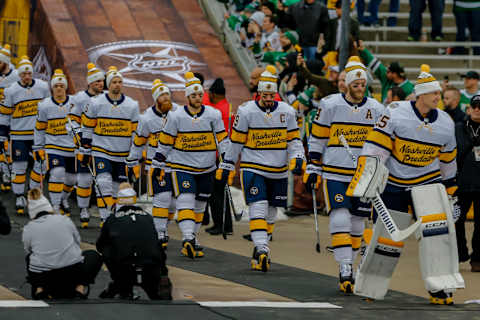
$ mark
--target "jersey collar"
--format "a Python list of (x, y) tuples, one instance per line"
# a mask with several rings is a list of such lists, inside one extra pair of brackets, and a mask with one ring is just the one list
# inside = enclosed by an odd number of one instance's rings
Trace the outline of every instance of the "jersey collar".
[(184, 106), (184, 108), (185, 112), (193, 118), (197, 118), (201, 116), (204, 112), (205, 110), (205, 106), (203, 105), (202, 104), (201, 109), (198, 113), (194, 114), (191, 114), (190, 111), (189, 111), (187, 106)]
[(157, 110), (154, 104), (151, 108), (152, 108), (153, 113), (159, 117), (163, 117), (167, 114), (166, 113), (162, 113)]
[(110, 99), (109, 95), (107, 94), (109, 93), (105, 93), (106, 99), (113, 105), (117, 105), (117, 106), (121, 104), (125, 99), (125, 98), (124, 94), (121, 94), (121, 98), (120, 99), (115, 101), (115, 100)]
[(6, 77), (10, 75), (13, 71), (13, 69), (11, 68), (9, 68), (9, 72), (5, 74), (2, 74), (3, 77)]
[(69, 99), (69, 95), (67, 95), (66, 98), (65, 102), (64, 102), (61, 104), (56, 101), (52, 95), (51, 98), (52, 102), (58, 106), (64, 106), (68, 103)]
[(362, 101), (358, 104), (351, 103), (351, 102), (347, 100), (345, 95), (346, 94), (342, 93), (342, 96), (345, 102), (349, 104), (350, 106), (355, 107), (353, 106), (362, 107), (367, 101), (367, 97), (364, 97)]
[(29, 86), (30, 85), (26, 85), (24, 86), (21, 81), (18, 81), (18, 84), (22, 87), (26, 89), (32, 88), (35, 84), (35, 80), (33, 79), (32, 80), (32, 84)]
[[(255, 103), (260, 110), (264, 112), (267, 112), (268, 108), (267, 108), (260, 106), (259, 101), (255, 101)], [(276, 110), (278, 106), (278, 102), (276, 101), (274, 101), (274, 106), (271, 108), (270, 108), (268, 112), (270, 112), (270, 113), (275, 111)]]
[(433, 123), (438, 117), (438, 110), (436, 109), (434, 109), (428, 112), (428, 113), (425, 118), (418, 110), (415, 104), (416, 103), (415, 101), (411, 101), (411, 105), (414, 112), (418, 119), (423, 122)]
[(89, 90), (85, 90), (86, 95), (90, 97), (90, 98), (93, 97), (95, 96), (91, 94), (87, 91)]

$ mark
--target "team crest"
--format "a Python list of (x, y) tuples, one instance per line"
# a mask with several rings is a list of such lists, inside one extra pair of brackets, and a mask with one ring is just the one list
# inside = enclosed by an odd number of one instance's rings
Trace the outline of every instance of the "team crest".
[(16, 149), (15, 152), (16, 156), (19, 157), (20, 157), (22, 153), (20, 149)]
[(253, 195), (257, 195), (259, 191), (257, 187), (253, 186), (255, 187), (251, 187), (250, 190), (250, 194)]
[(182, 187), (185, 189), (189, 189), (190, 187), (191, 186), (189, 181), (183, 181), (182, 183)]
[(54, 166), (58, 166), (59, 164), (59, 160), (55, 158), (53, 159), (52, 160), (52, 165)]
[(336, 202), (340, 202), (339, 203), (344, 201), (344, 198), (342, 194), (336, 194), (334, 197), (334, 199)]
[(161, 187), (165, 187), (166, 185), (166, 181), (164, 180), (160, 181), (159, 180), (159, 184)]
[(100, 170), (104, 169), (105, 167), (105, 166), (104, 162), (100, 162), (97, 164), (97, 168)]

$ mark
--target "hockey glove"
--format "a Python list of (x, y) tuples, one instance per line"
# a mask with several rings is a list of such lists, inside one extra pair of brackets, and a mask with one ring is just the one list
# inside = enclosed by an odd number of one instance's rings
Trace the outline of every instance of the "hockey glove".
[(158, 180), (159, 181), (163, 181), (165, 175), (166, 161), (165, 163), (166, 157), (159, 153), (156, 153), (155, 156), (152, 161), (151, 167), (153, 168), (152, 173), (152, 178), (154, 178)]
[(37, 150), (33, 150), (33, 155), (34, 161), (44, 161), (45, 159), (45, 151), (42, 149), (35, 149)]
[(289, 170), (295, 175), (301, 175), (305, 169), (306, 167), (306, 162), (301, 158), (292, 158), (290, 161)]
[(225, 160), (225, 161), (220, 162), (217, 170), (216, 171), (215, 178), (223, 183), (228, 183), (228, 185), (232, 185), (235, 174), (235, 166), (233, 162)]
[(91, 149), (83, 147), (81, 147), (77, 150), (79, 150), (78, 156), (78, 160), (80, 161), (81, 166), (86, 167), (91, 161)]
[(322, 169), (320, 166), (313, 164), (307, 164), (305, 172), (303, 177), (303, 181), (306, 185), (307, 192), (311, 192), (313, 188), (314, 189), (316, 190), (320, 187), (321, 179)]

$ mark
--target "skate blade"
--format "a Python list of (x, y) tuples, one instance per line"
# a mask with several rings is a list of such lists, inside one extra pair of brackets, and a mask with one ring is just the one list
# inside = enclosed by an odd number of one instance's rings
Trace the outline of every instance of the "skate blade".
[(442, 298), (430, 297), (430, 304), (439, 305), (453, 305), (454, 303), (453, 298), (450, 297), (446, 298)]
[(349, 281), (345, 281), (342, 283), (340, 283), (340, 291), (345, 292), (343, 293), (349, 294), (353, 293), (354, 289), (354, 288), (353, 284)]

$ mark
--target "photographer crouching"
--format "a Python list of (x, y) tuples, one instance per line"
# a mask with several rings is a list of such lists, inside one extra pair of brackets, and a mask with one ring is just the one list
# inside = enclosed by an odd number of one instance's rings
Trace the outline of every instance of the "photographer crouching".
[(166, 266), (166, 255), (159, 242), (152, 216), (136, 205), (136, 194), (129, 183), (121, 183), (119, 189), (115, 213), (109, 216), (102, 228), (96, 245), (99, 252), (103, 255), (104, 261), (110, 273), (112, 281), (104, 291), (100, 294), (100, 298), (113, 298), (118, 295), (124, 299), (134, 299), (133, 290), (134, 285), (141, 286), (151, 300), (172, 300), (171, 293), (172, 286), (168, 276), (168, 270)]

